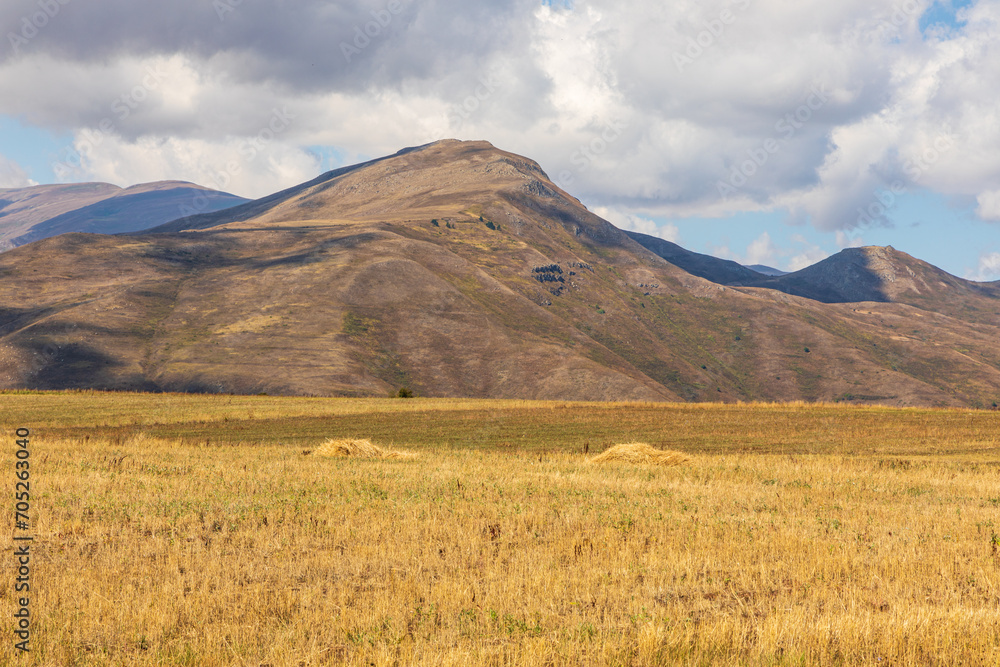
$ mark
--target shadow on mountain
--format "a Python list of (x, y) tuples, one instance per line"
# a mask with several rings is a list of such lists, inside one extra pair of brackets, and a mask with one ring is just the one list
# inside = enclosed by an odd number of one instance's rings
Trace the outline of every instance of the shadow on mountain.
[(13, 239), (14, 245), (23, 245), (37, 240), (71, 232), (111, 234), (139, 232), (181, 217), (187, 211), (193, 212), (199, 210), (208, 214), (233, 207), (248, 200), (226, 193), (210, 191), (199, 188), (178, 187), (167, 190), (159, 190), (114, 196), (56, 216), (32, 227), (30, 232)]
[(860, 248), (850, 248), (801, 270), (781, 276), (765, 276), (756, 280), (730, 284), (742, 286), (767, 288), (825, 303), (893, 302), (885, 288), (886, 279), (874, 264), (873, 256)]
[(127, 378), (120, 375), (116, 370), (124, 366), (122, 362), (84, 342), (57, 342), (46, 337), (33, 337), (25, 347), (29, 350), (34, 368), (31, 384), (32, 388), (46, 390), (79, 389), (106, 389), (148, 391), (160, 391), (155, 384), (141, 377)]
[(4, 336), (14, 332), (30, 323), (51, 315), (61, 310), (55, 307), (31, 309), (33, 308), (16, 308), (0, 307), (0, 336)]

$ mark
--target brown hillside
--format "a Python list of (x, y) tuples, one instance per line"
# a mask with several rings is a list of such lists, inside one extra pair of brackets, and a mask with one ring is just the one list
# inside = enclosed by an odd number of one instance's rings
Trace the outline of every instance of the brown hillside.
[(242, 206), (165, 225), (156, 232), (121, 238), (70, 233), (0, 254), (0, 383), (1, 387), (75, 387), (290, 394), (385, 395), (407, 385), (419, 395), (613, 400), (849, 400), (896, 404), (989, 405), (1000, 398), (1000, 355), (995, 348), (996, 328), (980, 319), (946, 316), (902, 303), (830, 304), (755, 287), (726, 287), (692, 275), (648, 251), (555, 186), (535, 162), (480, 142), (444, 141), (327, 174), (306, 184)]

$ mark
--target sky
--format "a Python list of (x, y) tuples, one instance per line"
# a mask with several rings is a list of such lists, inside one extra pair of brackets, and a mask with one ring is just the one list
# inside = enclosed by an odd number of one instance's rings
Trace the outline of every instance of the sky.
[(102, 180), (122, 186), (164, 179), (188, 180), (247, 197), (258, 197), (313, 178), (320, 172), (445, 138), (480, 139), (536, 160), (556, 183), (619, 227), (661, 236), (691, 250), (792, 271), (857, 245), (889, 245), (975, 281), (1000, 277), (1000, 0), (636, 0), (627, 4), (608, 0), (294, 0), (177, 0), (167, 3), (137, 3), (132, 0), (3, 0), (0, 20), (0, 187)]

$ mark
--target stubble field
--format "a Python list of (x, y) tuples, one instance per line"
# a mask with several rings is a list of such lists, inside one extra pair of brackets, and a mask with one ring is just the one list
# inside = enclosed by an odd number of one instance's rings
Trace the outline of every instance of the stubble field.
[[(831, 665), (990, 665), (1000, 663), (1000, 413), (962, 410), (904, 410), (835, 406), (594, 404), (413, 399), (333, 399), (83, 393), (0, 394), (0, 423), (6, 440), (9, 508), (13, 514), (14, 430), (30, 428), (33, 520), (32, 653), (23, 657), (13, 649), (13, 557), (1, 560), (5, 580), (0, 589), (0, 663), (33, 665), (532, 665), (566, 664)], [(587, 460), (613, 443), (638, 441), (687, 453), (690, 461), (674, 467), (591, 463)], [(312, 452), (330, 437), (361, 437), (418, 455), (412, 460), (322, 458)]]

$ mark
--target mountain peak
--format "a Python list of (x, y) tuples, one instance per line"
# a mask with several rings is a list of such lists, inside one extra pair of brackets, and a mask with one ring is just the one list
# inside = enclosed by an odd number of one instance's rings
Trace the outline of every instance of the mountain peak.
[(296, 223), (322, 224), (343, 220), (393, 222), (454, 218), (461, 220), (492, 214), (500, 224), (526, 219), (531, 212), (560, 210), (559, 218), (583, 233), (589, 228), (603, 242), (613, 237), (620, 243), (625, 237), (608, 223), (590, 213), (581, 203), (554, 184), (536, 161), (497, 148), (487, 141), (464, 141), (445, 139), (424, 145), (407, 148), (392, 155), (328, 172), (310, 181), (244, 205), (216, 213), (179, 219), (150, 231), (170, 232), (211, 228), (229, 224), (258, 227)]

